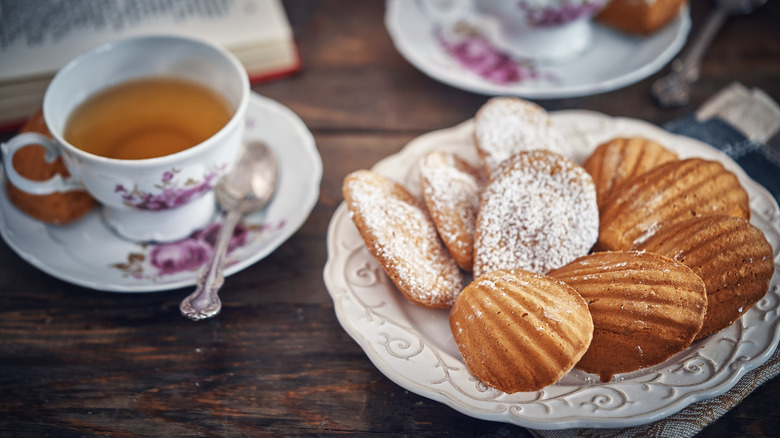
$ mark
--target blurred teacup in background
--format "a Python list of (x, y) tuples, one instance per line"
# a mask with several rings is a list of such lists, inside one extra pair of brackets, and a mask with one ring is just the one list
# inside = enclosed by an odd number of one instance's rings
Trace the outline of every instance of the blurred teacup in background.
[[(141, 241), (170, 241), (185, 237), (211, 220), (216, 210), (214, 188), (219, 178), (232, 168), (243, 142), (246, 110), (250, 95), (247, 73), (239, 61), (225, 49), (196, 39), (167, 35), (153, 35), (128, 38), (104, 44), (77, 57), (60, 70), (48, 86), (43, 103), (43, 118), (52, 138), (33, 133), (22, 133), (2, 145), (4, 168), (10, 182), (18, 189), (33, 195), (84, 190), (101, 204), (101, 215), (107, 225), (125, 238)], [(42, 145), (46, 150), (47, 162), (61, 156), (69, 175), (58, 175), (46, 181), (34, 181), (21, 176), (12, 165), (14, 155), (27, 145)]]
[(606, 4), (609, 0), (419, 0), (422, 10), (443, 29), (455, 29), (462, 25), (478, 27), (497, 49), (514, 57), (544, 62), (558, 62), (568, 60), (584, 52), (591, 43), (593, 18)]

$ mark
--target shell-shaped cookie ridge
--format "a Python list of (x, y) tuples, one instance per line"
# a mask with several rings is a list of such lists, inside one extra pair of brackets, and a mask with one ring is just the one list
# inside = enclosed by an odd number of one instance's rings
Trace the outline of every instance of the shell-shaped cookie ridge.
[(450, 326), (459, 349), (469, 370), (487, 385), (509, 393), (538, 390), (557, 381), (571, 369), (587, 348), (592, 337), (592, 321), (584, 300), (569, 286), (545, 276), (520, 270), (510, 271), (494, 271), (477, 278), (464, 289), (450, 312)]
[(620, 189), (621, 184), (626, 181), (666, 162), (676, 160), (677, 155), (659, 143), (643, 137), (619, 137), (606, 142), (599, 145), (583, 163), (585, 170), (593, 177), (597, 190), (597, 198), (600, 209), (613, 192)]
[(593, 252), (549, 273), (550, 276), (571, 286), (587, 301), (594, 325), (594, 335), (590, 347), (575, 367), (599, 375), (602, 381), (609, 381), (614, 374), (630, 372), (660, 363), (689, 346), (701, 328), (707, 308), (707, 300), (703, 281), (689, 268), (671, 259), (654, 253), (637, 251)]
[(595, 247), (599, 250), (627, 250), (647, 239), (662, 227), (697, 216), (726, 215), (750, 219), (749, 197), (735, 175), (718, 162), (699, 158), (690, 158), (683, 160), (671, 161), (658, 166), (626, 182), (622, 190), (613, 194), (606, 202), (601, 210), (600, 237)]
[(703, 326), (695, 339), (699, 339), (731, 325), (761, 299), (767, 293), (774, 270), (773, 250), (762, 231), (743, 218), (720, 215), (693, 218), (662, 228), (646, 241), (636, 246), (637, 250), (648, 250), (672, 258), (691, 268), (705, 283), (708, 301), (708, 309)]

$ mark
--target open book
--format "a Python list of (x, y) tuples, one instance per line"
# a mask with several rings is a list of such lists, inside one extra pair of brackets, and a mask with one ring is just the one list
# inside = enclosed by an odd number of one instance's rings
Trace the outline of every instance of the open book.
[(33, 113), (41, 106), (45, 89), (57, 70), (80, 53), (105, 42), (124, 37), (141, 34), (170, 33), (206, 39), (225, 47), (235, 54), (244, 64), (253, 83), (295, 73), (300, 69), (301, 63), (287, 16), (279, 0), (49, 0), (44, 2), (36, 1), (0, 1), (0, 130), (13, 127)]

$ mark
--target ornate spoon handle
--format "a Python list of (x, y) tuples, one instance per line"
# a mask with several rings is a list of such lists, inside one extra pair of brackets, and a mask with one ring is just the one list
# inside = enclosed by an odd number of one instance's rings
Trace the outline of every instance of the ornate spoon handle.
[(201, 320), (217, 315), (221, 309), (221, 301), (218, 295), (218, 291), (224, 282), (223, 267), (227, 249), (235, 227), (242, 214), (236, 210), (231, 210), (227, 215), (220, 231), (215, 248), (206, 267), (198, 277), (196, 290), (182, 301), (180, 305), (180, 310), (183, 315), (193, 320)]
[(717, 6), (708, 16), (706, 22), (687, 52), (679, 58), (674, 60), (671, 65), (672, 72), (656, 81), (652, 86), (651, 91), (658, 105), (664, 108), (678, 107), (687, 104), (690, 98), (690, 84), (698, 79), (700, 71), (701, 61), (706, 50), (730, 13), (723, 6)]

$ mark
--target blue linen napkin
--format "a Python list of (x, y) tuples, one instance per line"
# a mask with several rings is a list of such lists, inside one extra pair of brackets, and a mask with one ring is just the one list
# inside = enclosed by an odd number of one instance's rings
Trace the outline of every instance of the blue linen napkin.
[(773, 195), (776, 201), (780, 202), (780, 153), (776, 152), (780, 150), (780, 146), (772, 142), (764, 144), (749, 138), (729, 123), (717, 117), (706, 120), (698, 120), (694, 114), (686, 117), (669, 122), (662, 127), (671, 132), (695, 138), (713, 146), (725, 153), (735, 160), (750, 177), (763, 186)]

